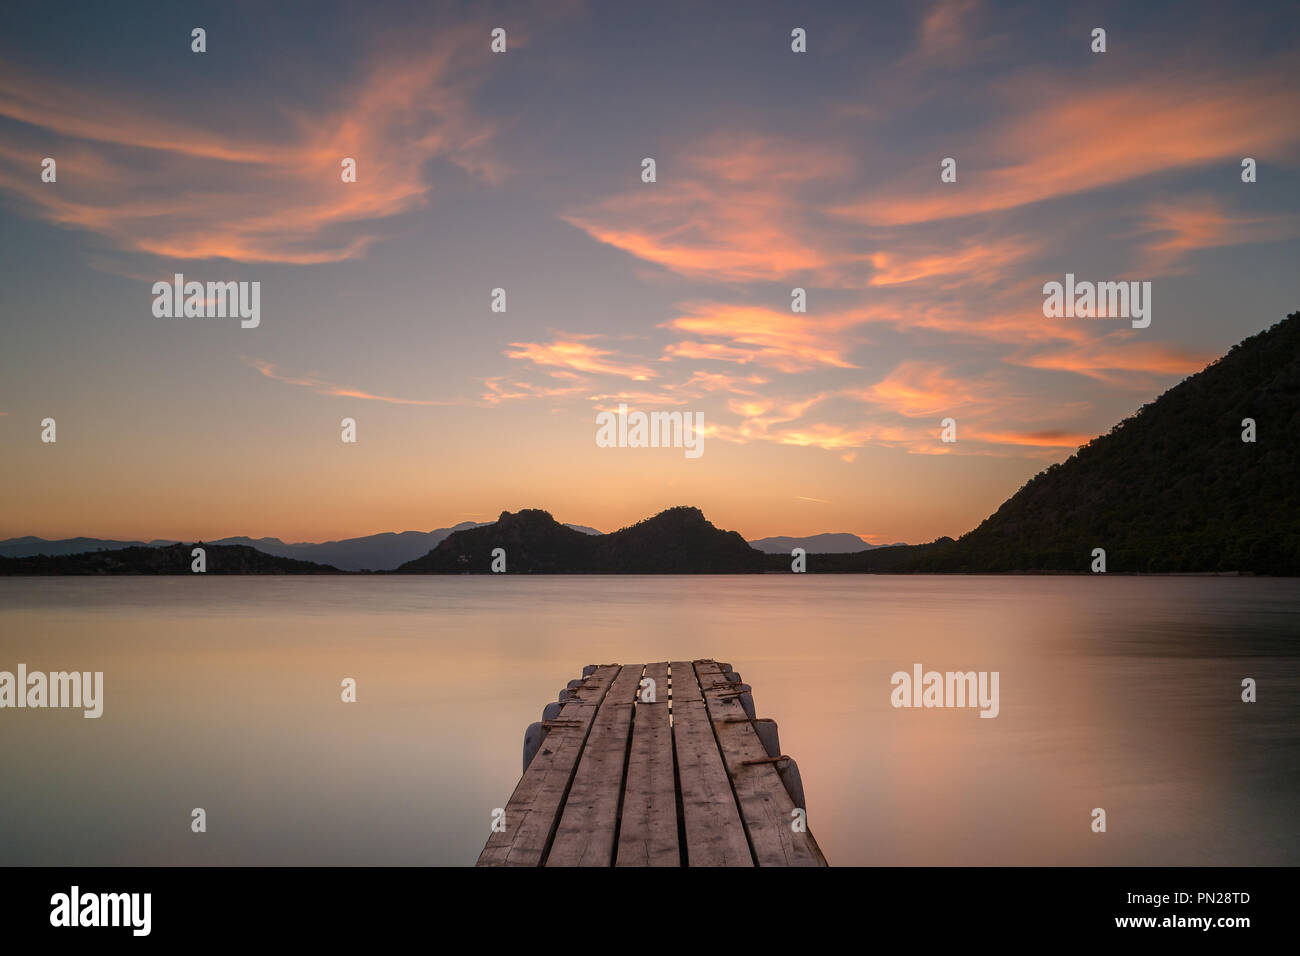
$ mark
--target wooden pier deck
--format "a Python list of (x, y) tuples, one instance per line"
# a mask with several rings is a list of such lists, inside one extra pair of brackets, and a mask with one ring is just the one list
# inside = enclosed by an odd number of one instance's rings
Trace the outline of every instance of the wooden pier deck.
[(480, 866), (826, 866), (827, 862), (807, 826), (801, 783), (794, 760), (780, 754), (775, 722), (755, 719), (752, 691), (726, 663), (701, 660), (645, 664), (588, 666), (525, 733), (524, 772), (478, 860)]

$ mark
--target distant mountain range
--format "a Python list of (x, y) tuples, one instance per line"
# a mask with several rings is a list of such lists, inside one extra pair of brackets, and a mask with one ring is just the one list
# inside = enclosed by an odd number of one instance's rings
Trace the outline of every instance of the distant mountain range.
[(110, 540), (82, 537), (54, 540), (49, 540), (31, 536), (26, 536), (0, 541), (0, 557), (23, 557), (41, 555), (54, 556), (100, 550), (112, 550), (130, 547), (159, 547), (178, 543), (174, 541), (158, 539), (149, 542)]
[[(380, 534), (320, 543), (287, 543), (275, 537), (251, 538), (244, 536), (227, 537), (208, 542), (213, 545), (236, 545), (254, 548), (266, 554), (322, 564), (349, 571), (374, 570), (391, 570), (425, 555), (453, 532), (481, 527), (488, 523), (464, 522), (454, 526), (426, 532), (411, 531)], [(162, 547), (179, 543), (171, 540), (131, 541), (81, 537), (57, 540), (28, 536), (0, 541), (0, 557), (58, 556), (97, 551), (121, 550), (132, 547)], [(797, 546), (809, 553), (838, 553), (855, 552), (883, 546), (869, 544), (856, 535), (845, 533), (827, 533), (802, 538), (772, 537), (749, 541), (751, 546), (763, 552), (788, 554)], [(567, 523), (568, 528), (592, 536), (600, 535), (601, 531), (585, 526)]]
[(851, 533), (825, 533), (804, 537), (797, 537), (778, 536), (755, 539), (748, 542), (751, 546), (764, 553), (789, 555), (794, 548), (802, 548), (808, 554), (852, 553), (884, 547), (900, 546), (901, 542), (890, 545), (874, 545)]
[[(483, 523), (464, 522), (451, 527), (426, 532), (410, 531), (398, 533), (385, 533), (321, 543), (286, 543), (277, 538), (226, 537), (207, 544), (251, 547), (269, 555), (332, 566), (343, 571), (391, 570), (406, 562), (423, 555), (453, 532), (482, 526)], [(160, 547), (179, 543), (174, 541), (156, 540), (148, 542), (111, 540), (79, 537), (52, 541), (30, 536), (0, 541), (0, 557), (57, 556), (102, 550), (107, 551), (138, 547)], [(593, 535), (601, 532), (579, 525), (569, 525), (576, 530)]]
[[(278, 539), (229, 538), (209, 543), (209, 573), (293, 573), (396, 568), (399, 573), (490, 573), (495, 549), (504, 550), (507, 573), (708, 573), (791, 572), (791, 549), (805, 548), (808, 572), (918, 572), (1089, 571), (1095, 548), (1104, 549), (1109, 572), (1240, 572), (1300, 576), (1300, 316), (1299, 312), (1234, 347), (1229, 353), (1079, 449), (1075, 455), (1037, 475), (976, 528), (956, 540), (946, 537), (921, 545), (873, 546), (852, 534), (822, 534), (805, 538), (775, 537), (746, 542), (737, 532), (716, 529), (696, 507), (677, 507), (610, 534), (557, 522), (544, 510), (504, 511), (494, 523), (465, 523), (436, 531), (378, 535), (320, 544), (286, 544)], [(0, 542), (0, 574), (189, 573), (189, 546), (165, 542), (120, 542), (81, 538), (54, 542), (23, 538)], [(1247, 418), (1255, 440), (1242, 440)]]

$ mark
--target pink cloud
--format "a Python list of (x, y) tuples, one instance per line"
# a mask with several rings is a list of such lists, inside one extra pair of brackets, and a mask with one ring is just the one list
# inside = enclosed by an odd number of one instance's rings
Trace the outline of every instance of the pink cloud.
[(766, 366), (784, 372), (798, 372), (821, 366), (855, 369), (847, 354), (855, 344), (844, 335), (845, 328), (857, 323), (857, 317), (837, 314), (819, 317), (758, 307), (711, 302), (683, 304), (682, 314), (664, 324), (665, 328), (694, 335), (704, 339), (724, 339), (724, 342), (679, 341), (666, 346), (664, 356), (670, 359), (705, 359)]
[(626, 362), (619, 358), (615, 352), (589, 345), (577, 340), (577, 335), (547, 343), (511, 343), (511, 349), (503, 353), (511, 358), (530, 361), (535, 364), (586, 373), (613, 375), (643, 382), (657, 376), (657, 372), (650, 367)]
[[(39, 218), (103, 235), (121, 249), (169, 258), (312, 264), (358, 258), (383, 234), (376, 223), (426, 203), (431, 187), (423, 172), (428, 161), (440, 157), (485, 180), (498, 181), (505, 169), (487, 152), (494, 126), (473, 116), (468, 108), (462, 44), (467, 38), (448, 30), (417, 57), (377, 59), (366, 77), (340, 94), (337, 106), (311, 114), (273, 102), (244, 104), (246, 110), (280, 106), (276, 125), (212, 123), (185, 115), (168, 119), (161, 96), (150, 99), (118, 90), (72, 89), (57, 79), (7, 68), (0, 72), (0, 116), (29, 125), (0, 148), (0, 187), (19, 194)], [(39, 181), (40, 161), (48, 154), (59, 163), (56, 185)], [(341, 160), (347, 156), (357, 161), (357, 183), (341, 182)]]
[(1288, 118), (1300, 113), (1300, 91), (1289, 85), (1249, 77), (1227, 80), (1165, 73), (1100, 91), (1053, 90), (1049, 79), (1020, 85), (1042, 98), (1042, 105), (1025, 110), (1013, 110), (1009, 119), (979, 135), (957, 155), (959, 176), (957, 184), (940, 184), (937, 161), (901, 182), (892, 183), (859, 201), (838, 206), (832, 211), (846, 219), (882, 226), (921, 223), (992, 212), (1123, 183), (1150, 174), (1220, 162), (1225, 164), (1225, 175), (1234, 175), (1241, 156), (1286, 148), (1300, 140), (1300, 129)]

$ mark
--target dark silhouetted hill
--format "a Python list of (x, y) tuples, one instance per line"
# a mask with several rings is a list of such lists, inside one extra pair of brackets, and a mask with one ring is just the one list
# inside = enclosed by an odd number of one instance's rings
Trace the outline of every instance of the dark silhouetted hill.
[(0, 541), (0, 557), (25, 557), (39, 555), (59, 555), (76, 554), (99, 550), (118, 550), (129, 547), (158, 547), (178, 543), (174, 540), (130, 541), (82, 537), (54, 540), (46, 540), (32, 535)]
[(568, 527), (554, 520), (548, 512), (537, 509), (525, 509), (516, 513), (502, 512), (496, 522), (471, 529), (454, 532), (423, 556), (403, 564), (396, 570), (403, 572), (489, 572), (492, 564), (492, 550), (499, 548), (505, 549), (507, 572), (557, 573), (585, 571), (590, 564), (592, 536)]
[[(1094, 547), (1106, 550), (1107, 572), (1245, 572), (1282, 575), (1300, 575), (1300, 315), (1297, 311), (1269, 329), (1247, 339), (1205, 369), (1178, 384), (1103, 435), (1085, 444), (1069, 459), (1038, 474), (975, 529), (955, 541), (949, 539), (910, 548), (886, 548), (854, 555), (809, 556), (809, 571), (1089, 571)], [(1256, 422), (1257, 441), (1242, 442), (1242, 421), (1248, 417)]]
[[(416, 531), (388, 532), (360, 537), (316, 543), (311, 542), (289, 543), (274, 537), (251, 538), (244, 536), (224, 537), (210, 541), (211, 545), (244, 545), (270, 555), (332, 566), (342, 570), (390, 570), (423, 555), (455, 531), (482, 526), (484, 522), (463, 522), (454, 526), (425, 532)], [(0, 557), (18, 557), (77, 554), (97, 550), (119, 550), (134, 546), (158, 547), (179, 543), (173, 540), (133, 541), (87, 538), (51, 540), (27, 536), (0, 541)], [(597, 530), (581, 525), (568, 526), (588, 534), (601, 534)]]
[(354, 538), (316, 543), (286, 543), (277, 538), (260, 538), (234, 537), (218, 539), (213, 544), (245, 545), (272, 555), (334, 566), (344, 570), (389, 570), (425, 553), (455, 531), (480, 526), (481, 523), (463, 522), (452, 527), (437, 529), (428, 532), (410, 531), (395, 533), (389, 532)]
[(0, 557), (0, 575), (36, 575), (193, 574), (191, 553), (194, 546), (206, 549), (206, 574), (273, 574), (340, 573), (335, 567), (265, 554), (251, 547), (200, 544), (176, 544), (160, 547), (134, 546), (119, 549), (66, 555), (38, 555), (14, 558)]
[(597, 568), (605, 568), (623, 573), (743, 573), (763, 570), (765, 563), (762, 555), (748, 544), (738, 532), (721, 530), (712, 525), (698, 508), (684, 506), (672, 508), (625, 529), (593, 538)]
[(739, 573), (763, 571), (765, 559), (736, 533), (715, 528), (697, 508), (677, 507), (610, 534), (587, 534), (561, 524), (543, 510), (529, 509), (515, 513), (503, 512), (494, 524), (453, 533), (423, 557), (402, 565), (399, 572), (490, 573), (493, 549), (504, 549), (507, 573)]

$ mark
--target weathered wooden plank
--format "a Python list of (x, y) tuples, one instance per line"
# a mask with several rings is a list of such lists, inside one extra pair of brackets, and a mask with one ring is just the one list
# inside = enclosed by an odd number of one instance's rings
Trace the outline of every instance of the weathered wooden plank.
[(616, 831), (632, 727), (632, 715), (644, 665), (623, 665), (595, 717), (566, 800), (552, 845), (545, 859), (545, 866), (612, 866), (614, 861)]
[(794, 832), (792, 826), (794, 805), (754, 728), (746, 717), (734, 686), (730, 686), (718, 664), (711, 661), (696, 661), (695, 668), (715, 734), (735, 793), (757, 866), (827, 866), (826, 861), (810, 832)]
[(704, 701), (692, 662), (679, 662), (670, 663), (672, 682), (672, 699), (674, 704), (684, 701)]
[(582, 750), (602, 701), (620, 671), (618, 664), (599, 667), (571, 692), (537, 754), (522, 776), (505, 808), (505, 830), (491, 834), (478, 860), (479, 866), (540, 866), (558, 823), (561, 808), (572, 783)]
[(646, 664), (644, 677), (655, 681), (655, 703), (637, 700), (633, 722), (633, 732), (624, 792), (616, 861), (616, 866), (681, 866), (677, 821), (677, 794), (673, 760), (672, 726), (670, 720), (669, 667), (667, 663)]
[(673, 737), (680, 784), (688, 866), (752, 866), (754, 862), (731, 786), (692, 664), (688, 662), (671, 662)]

